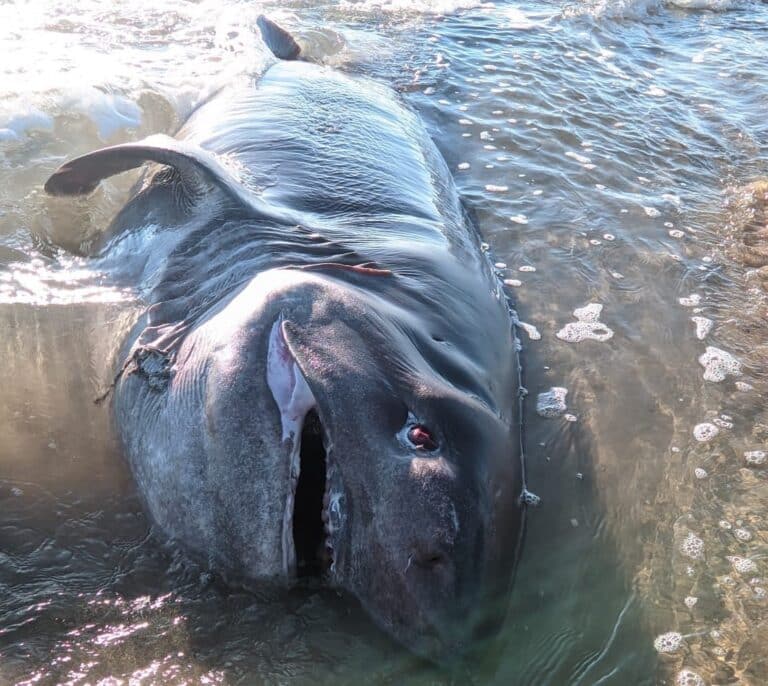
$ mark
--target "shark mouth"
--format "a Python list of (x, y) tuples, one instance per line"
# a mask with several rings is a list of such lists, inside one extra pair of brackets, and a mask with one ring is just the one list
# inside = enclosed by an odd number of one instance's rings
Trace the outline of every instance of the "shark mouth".
[(267, 382), (281, 415), (283, 445), (289, 445), (289, 479), (282, 528), (282, 552), (283, 572), (288, 579), (313, 577), (322, 579), (333, 567), (333, 549), (331, 539), (330, 508), (332, 500), (330, 491), (329, 464), (326, 433), (321, 423), (316, 401), (284, 338), (281, 317), (274, 324), (270, 334), (267, 364)]

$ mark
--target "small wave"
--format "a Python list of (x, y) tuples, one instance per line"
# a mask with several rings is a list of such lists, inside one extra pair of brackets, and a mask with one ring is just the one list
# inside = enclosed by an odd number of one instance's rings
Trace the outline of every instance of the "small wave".
[(726, 11), (742, 4), (744, 0), (584, 0), (567, 8), (564, 14), (568, 16), (591, 16), (596, 18), (623, 19), (641, 19), (645, 16), (658, 11), (666, 7), (681, 9), (718, 11)]

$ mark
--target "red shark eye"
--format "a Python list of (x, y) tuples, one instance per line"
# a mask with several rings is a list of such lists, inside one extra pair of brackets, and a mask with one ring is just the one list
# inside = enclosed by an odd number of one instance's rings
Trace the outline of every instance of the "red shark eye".
[(420, 449), (431, 451), (435, 450), (438, 446), (430, 431), (422, 425), (415, 425), (408, 430), (408, 438), (413, 445)]

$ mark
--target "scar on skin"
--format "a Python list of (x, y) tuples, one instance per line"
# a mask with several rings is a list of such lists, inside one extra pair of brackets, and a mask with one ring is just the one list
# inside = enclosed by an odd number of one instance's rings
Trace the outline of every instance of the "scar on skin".
[(136, 374), (146, 379), (150, 388), (155, 391), (160, 392), (166, 388), (171, 376), (171, 356), (169, 352), (149, 346), (136, 348), (120, 369), (105, 392), (94, 400), (94, 404), (99, 405), (111, 394), (121, 377), (125, 375)]
[(380, 268), (376, 266), (371, 266), (371, 263), (367, 263), (358, 265), (349, 265), (341, 263), (329, 262), (320, 263), (305, 265), (298, 267), (292, 267), (304, 270), (321, 269), (337, 269), (354, 272), (362, 275), (379, 276), (392, 276), (391, 270)]

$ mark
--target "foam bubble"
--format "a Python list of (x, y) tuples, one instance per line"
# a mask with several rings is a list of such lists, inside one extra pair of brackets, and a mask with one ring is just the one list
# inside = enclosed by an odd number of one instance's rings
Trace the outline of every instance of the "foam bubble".
[(734, 570), (740, 574), (748, 574), (757, 572), (757, 564), (751, 559), (738, 556), (728, 556), (726, 559), (730, 562)]
[(462, 171), (470, 168), (470, 163), (466, 162), (462, 162), (457, 165), (457, 169)]
[(524, 225), (528, 223), (528, 219), (525, 214), (519, 213), (521, 214), (514, 215), (509, 218), (514, 223), (520, 224)]
[(563, 415), (564, 419), (569, 422), (574, 422), (578, 421), (578, 417), (573, 414), (567, 413)]
[(506, 192), (509, 190), (508, 186), (502, 185), (487, 184), (484, 189), (489, 192)]
[(677, 229), (671, 229), (668, 233), (670, 237), (678, 239), (681, 239), (685, 237), (685, 233), (681, 230)]
[(532, 507), (538, 507), (541, 502), (541, 498), (535, 494), (531, 492), (526, 489), (524, 489), (520, 497), (521, 502), (526, 505)]
[(697, 560), (702, 559), (704, 555), (704, 544), (703, 540), (690, 531), (680, 546), (680, 551), (689, 558)]
[(567, 342), (579, 342), (588, 339), (604, 342), (612, 338), (614, 331), (598, 320), (604, 305), (596, 303), (591, 303), (583, 307), (575, 309), (573, 313), (578, 321), (568, 323), (556, 334), (558, 338)]
[(565, 387), (552, 387), (547, 391), (539, 394), (537, 398), (536, 410), (539, 415), (543, 417), (550, 418), (559, 417), (567, 411), (566, 398), (568, 391)]
[(713, 321), (705, 317), (698, 316), (694, 316), (690, 319), (695, 325), (695, 335), (698, 340), (704, 340), (711, 331), (714, 325)]
[(522, 281), (521, 281), (517, 279), (505, 279), (504, 282), (505, 285), (513, 287), (519, 287), (522, 285)]
[(693, 596), (687, 596), (684, 600), (684, 604), (690, 609), (691, 609), (697, 604), (698, 600), (698, 598)]
[(739, 361), (729, 353), (713, 346), (707, 346), (705, 353), (699, 357), (698, 361), (705, 369), (703, 376), (705, 380), (713, 382), (719, 382), (724, 380), (729, 375), (737, 376), (741, 375), (741, 365)]
[(652, 218), (656, 218), (656, 217), (660, 216), (661, 212), (657, 209), (653, 207), (645, 206), (643, 206), (643, 209), (646, 215)]
[(696, 478), (701, 480), (707, 478), (708, 474), (706, 470), (702, 468), (695, 468), (694, 470), (694, 474)]
[(536, 341), (541, 339), (541, 335), (537, 328), (533, 325), (521, 321), (517, 324), (524, 330), (525, 330), (530, 340)]
[(768, 453), (763, 450), (756, 450), (752, 451), (748, 451), (744, 452), (744, 457), (748, 465), (755, 466), (760, 466), (766, 463), (766, 461), (768, 458)]
[(697, 673), (687, 669), (679, 671), (675, 680), (675, 686), (706, 686), (704, 679)]
[(536, 267), (529, 265), (523, 265), (518, 268), (518, 271), (522, 272), (531, 273), (536, 271)]
[(654, 648), (661, 653), (674, 653), (682, 647), (683, 643), (683, 638), (681, 634), (677, 632), (667, 632), (656, 637), (654, 641)]
[(666, 96), (666, 91), (661, 88), (657, 86), (652, 86), (645, 92), (649, 95), (653, 97), (661, 97)]
[(741, 381), (735, 381), (735, 385), (738, 390), (742, 392), (747, 392), (753, 390), (753, 386), (747, 382)]
[(677, 301), (682, 305), (688, 307), (695, 307), (699, 305), (701, 301), (701, 295), (697, 294), (692, 294), (686, 297), (680, 297)]
[(694, 439), (700, 442), (708, 442), (715, 438), (719, 433), (719, 428), (712, 423), (704, 422), (696, 425), (693, 430)]
[(748, 530), (743, 528), (738, 528), (733, 531), (735, 537), (740, 541), (745, 542), (749, 542), (753, 537), (752, 533)]

